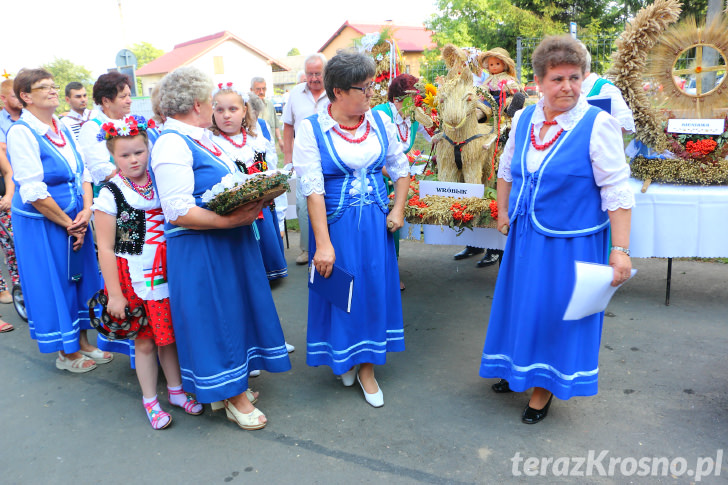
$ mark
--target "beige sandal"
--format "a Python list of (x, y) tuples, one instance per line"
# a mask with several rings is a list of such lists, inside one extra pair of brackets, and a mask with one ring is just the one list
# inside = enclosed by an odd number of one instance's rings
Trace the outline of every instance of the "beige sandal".
[[(252, 389), (248, 388), (245, 392), (246, 396), (251, 403), (251, 404), (255, 404), (259, 399), (253, 393)], [(224, 401), (211, 402), (211, 407), (213, 412), (216, 412), (225, 408)]]
[[(96, 363), (91, 359), (85, 356), (72, 360), (59, 353), (55, 363), (57, 369), (62, 370), (66, 370), (72, 373), (83, 373), (91, 371), (97, 367)], [(84, 367), (84, 364), (89, 361), (92, 362), (93, 366)]]
[(251, 412), (246, 414), (241, 412), (231, 403), (226, 399), (224, 403), (228, 420), (236, 423), (241, 428), (247, 430), (254, 430), (261, 429), (267, 425), (267, 421), (262, 423), (258, 422), (261, 416), (265, 417), (265, 415), (256, 408)]

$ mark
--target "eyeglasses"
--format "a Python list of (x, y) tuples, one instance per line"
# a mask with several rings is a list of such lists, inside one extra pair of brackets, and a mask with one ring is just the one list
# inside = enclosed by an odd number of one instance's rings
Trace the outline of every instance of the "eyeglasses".
[(43, 85), (31, 88), (31, 91), (35, 91), (50, 92), (51, 90), (55, 91), (59, 91), (60, 90), (60, 86), (54, 84), (52, 85)]
[(306, 77), (313, 78), (321, 78), (323, 75), (324, 74), (320, 72), (317, 72), (313, 73), (305, 73)]
[(374, 82), (370, 82), (369, 84), (363, 87), (357, 86), (350, 86), (349, 89), (355, 89), (360, 91), (365, 95), (369, 92), (373, 92), (375, 84)]

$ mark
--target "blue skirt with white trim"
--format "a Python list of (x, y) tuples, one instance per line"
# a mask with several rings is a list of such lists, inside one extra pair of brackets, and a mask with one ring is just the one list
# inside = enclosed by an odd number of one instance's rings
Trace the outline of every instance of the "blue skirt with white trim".
[[(376, 204), (352, 206), (335, 222), (329, 225), (329, 235), (335, 251), (336, 264), (354, 275), (354, 285), (350, 314), (333, 305), (314, 291), (309, 290), (307, 341), (307, 363), (311, 366), (328, 365), (337, 376), (346, 372), (353, 366), (362, 363), (385, 364), (387, 352), (398, 352), (404, 350), (403, 320), (399, 274), (393, 236), (386, 228), (386, 216)], [(309, 259), (316, 253), (316, 243), (311, 230)]]
[(288, 274), (287, 265), (284, 252), (283, 240), (280, 234), (276, 213), (270, 208), (263, 209), (264, 218), (256, 220), (254, 224), (258, 234), (258, 242), (268, 280), (273, 280), (286, 277)]
[(271, 372), (284, 372), (291, 368), (283, 334), (257, 244), (251, 225), (234, 229), (187, 232), (167, 239), (167, 272), (172, 316), (184, 390), (195, 394), (199, 402), (208, 403), (225, 399), (241, 394), (248, 388), (248, 373), (253, 370), (265, 370)]
[[(71, 353), (78, 351), (80, 330), (91, 328), (88, 312), (88, 301), (102, 286), (90, 228), (86, 232), (82, 249), (82, 279), (76, 283), (68, 280), (68, 234), (64, 228), (44, 217), (40, 218), (22, 215), (14, 210), (12, 215), (17, 263), (27, 314), (31, 338), (37, 341), (40, 352), (49, 353), (60, 351)], [(69, 217), (74, 218), (77, 213), (68, 213)]]
[(523, 215), (516, 218), (511, 226), (497, 280), (480, 369), (480, 376), (486, 378), (502, 378), (508, 380), (511, 389), (520, 392), (532, 387), (542, 387), (552, 392), (557, 398), (565, 400), (575, 396), (589, 396), (597, 393), (598, 375), (598, 360), (604, 312), (576, 321), (566, 321), (562, 319), (571, 296), (575, 279), (575, 261), (607, 263), (608, 229), (589, 236), (569, 238), (554, 238), (538, 233), (533, 227), (529, 216)]

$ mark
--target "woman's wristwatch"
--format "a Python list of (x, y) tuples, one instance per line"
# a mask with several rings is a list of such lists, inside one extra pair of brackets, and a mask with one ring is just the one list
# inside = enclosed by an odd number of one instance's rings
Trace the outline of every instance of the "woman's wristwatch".
[(628, 256), (630, 256), (630, 249), (628, 248), (623, 247), (619, 246), (612, 246), (611, 249), (612, 251), (616, 250), (624, 253)]

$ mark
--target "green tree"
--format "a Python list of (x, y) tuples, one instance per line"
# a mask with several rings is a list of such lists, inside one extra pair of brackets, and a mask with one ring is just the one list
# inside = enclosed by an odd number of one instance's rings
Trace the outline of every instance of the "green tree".
[(287, 53), (287, 56), (294, 56), (301, 55), (301, 54), (298, 48), (294, 47)]
[[(137, 69), (150, 62), (156, 59), (165, 53), (164, 51), (155, 47), (151, 44), (147, 42), (140, 42), (131, 46), (129, 49), (137, 58)], [(142, 94), (142, 85), (141, 80), (137, 79), (137, 94), (141, 96)]]
[(90, 71), (84, 67), (76, 64), (67, 59), (55, 58), (52, 62), (40, 66), (49, 72), (53, 75), (55, 83), (60, 87), (59, 95), (60, 105), (56, 110), (56, 114), (61, 114), (65, 113), (70, 109), (68, 104), (65, 100), (65, 86), (69, 83), (75, 81), (80, 82), (85, 86), (90, 99), (92, 90), (93, 79)]

